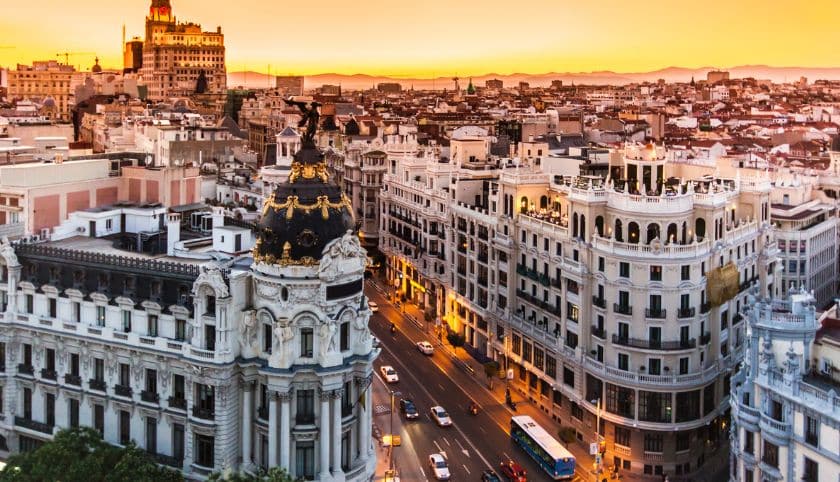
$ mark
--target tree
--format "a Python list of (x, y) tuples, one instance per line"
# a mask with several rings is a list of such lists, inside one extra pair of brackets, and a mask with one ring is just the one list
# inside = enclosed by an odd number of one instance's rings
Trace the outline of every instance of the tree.
[(494, 361), (489, 361), (484, 364), (484, 370), (485, 374), (488, 379), (489, 388), (492, 389), (493, 387), (493, 379), (499, 375), (500, 366), (498, 362)]
[(447, 335), (447, 339), (452, 346), (456, 349), (464, 346), (465, 340), (464, 336), (458, 333), (454, 332), (449, 332)]
[(111, 445), (104, 441), (96, 430), (88, 427), (60, 430), (52, 440), (33, 451), (12, 456), (8, 461), (6, 466), (0, 473), (0, 482), (82, 481), (87, 482), (127, 482), (131, 481), (152, 482), (179, 482), (184, 480), (180, 472), (160, 467), (144, 452), (131, 444), (124, 448)]
[(253, 474), (229, 471), (223, 472), (214, 472), (208, 479), (209, 482), (294, 482), (302, 480), (302, 478), (294, 479), (282, 468), (278, 467), (274, 467), (266, 471), (267, 470), (261, 468), (257, 474)]

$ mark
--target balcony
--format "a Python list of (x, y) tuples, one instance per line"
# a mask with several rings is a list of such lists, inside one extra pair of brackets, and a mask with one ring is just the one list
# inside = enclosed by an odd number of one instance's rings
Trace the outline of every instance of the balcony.
[(600, 308), (605, 309), (606, 309), (606, 300), (603, 298), (598, 298), (597, 296), (593, 296), (592, 299), (593, 305)]
[(152, 457), (156, 463), (170, 467), (181, 469), (183, 465), (183, 460), (175, 457), (162, 454), (153, 454)]
[(206, 420), (214, 420), (214, 410), (211, 409), (194, 406), (192, 412), (193, 417)]
[(623, 305), (618, 303), (614, 303), (613, 308), (614, 312), (617, 313), (627, 315), (632, 315), (632, 307), (628, 305)]
[(149, 403), (158, 404), (160, 399), (159, 394), (153, 391), (142, 390), (141, 393), (141, 401)]
[(702, 334), (699, 340), (699, 344), (702, 346), (706, 345), (710, 342), (711, 338), (711, 334), (709, 332), (705, 332), (707, 333)]
[(45, 368), (43, 369), (40, 372), (42, 380), (43, 379), (56, 381), (54, 380), (57, 380), (57, 372), (54, 370), (50, 370)]
[(187, 404), (186, 399), (179, 397), (173, 397), (168, 397), (168, 404), (169, 408), (182, 410), (186, 410)]
[(776, 420), (761, 412), (759, 426), (763, 435), (767, 435), (771, 437), (772, 441), (778, 445), (786, 445), (785, 441), (791, 436), (791, 426), (789, 423)]
[(315, 419), (314, 414), (309, 414), (303, 413), (305, 414), (298, 414), (296, 417), (296, 424), (301, 425), (314, 425)]
[(114, 386), (114, 393), (119, 396), (130, 398), (132, 395), (132, 390), (130, 386), (118, 384)]
[(692, 339), (672, 341), (650, 340), (621, 337), (613, 333), (612, 340), (613, 344), (629, 347), (651, 350), (661, 350), (672, 351), (691, 349), (696, 347), (696, 339)]
[(696, 309), (693, 307), (689, 307), (691, 308), (679, 308), (677, 312), (677, 317), (682, 319), (686, 318), (690, 318), (694, 317), (696, 313)]
[(604, 328), (599, 328), (595, 326), (593, 326), (591, 331), (593, 335), (601, 339), (606, 339), (605, 332)]
[(701, 311), (700, 309), (701, 314), (704, 314), (709, 312), (711, 308), (711, 306), (710, 302), (705, 302), (701, 304)]
[(94, 379), (90, 379), (89, 381), (89, 385), (91, 390), (97, 390), (103, 392), (107, 391), (107, 385), (105, 381), (103, 380)]
[(34, 368), (32, 365), (28, 364), (18, 364), (18, 373), (21, 374), (32, 376), (34, 376)]
[(80, 386), (81, 386), (81, 377), (78, 375), (71, 374), (67, 373), (69, 374), (65, 374), (64, 378), (65, 384), (69, 385)]
[(733, 326), (738, 324), (739, 323), (743, 320), (743, 316), (739, 313), (737, 313), (733, 316), (732, 321)]
[(259, 419), (264, 420), (268, 420), (269, 416), (268, 411), (268, 407), (264, 406), (262, 406), (257, 409), (257, 414)]
[(15, 416), (15, 425), (35, 431), (50, 435), (52, 435), (53, 431), (53, 426), (45, 423), (39, 422), (19, 416)]
[(666, 319), (666, 310), (659, 308), (649, 308), (645, 310), (645, 317), (649, 319)]

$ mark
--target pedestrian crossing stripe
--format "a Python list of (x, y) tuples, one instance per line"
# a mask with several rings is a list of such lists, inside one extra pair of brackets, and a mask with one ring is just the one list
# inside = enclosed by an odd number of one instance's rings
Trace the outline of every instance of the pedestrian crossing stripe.
[(383, 405), (379, 404), (374, 406), (374, 413), (378, 414), (382, 414), (389, 413), (390, 411), (390, 407), (386, 405)]

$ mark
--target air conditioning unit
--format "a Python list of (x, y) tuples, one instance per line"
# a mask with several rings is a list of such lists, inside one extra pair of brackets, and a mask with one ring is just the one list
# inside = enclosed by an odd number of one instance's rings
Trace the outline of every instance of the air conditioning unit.
[(820, 360), (819, 369), (821, 374), (827, 375), (831, 375), (833, 370), (832, 361), (827, 358), (823, 358)]

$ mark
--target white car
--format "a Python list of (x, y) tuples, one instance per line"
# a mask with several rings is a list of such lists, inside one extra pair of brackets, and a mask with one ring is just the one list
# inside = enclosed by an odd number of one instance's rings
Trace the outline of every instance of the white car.
[(397, 373), (393, 367), (389, 365), (384, 365), (380, 368), (380, 372), (386, 383), (395, 383), (399, 381), (399, 377), (398, 377)]
[(450, 480), (450, 474), (446, 460), (441, 453), (436, 453), (429, 456), (429, 462), (430, 468), (434, 476), (438, 480)]
[(372, 313), (375, 313), (379, 311), (379, 308), (377, 303), (372, 301), (368, 301), (368, 305), (369, 309)]
[(449, 415), (443, 407), (439, 406), (434, 406), (430, 408), (431, 416), (439, 426), (443, 427), (453, 425)]
[(425, 341), (421, 341), (416, 343), (418, 350), (422, 353), (426, 355), (431, 355), (435, 352), (433, 347), (429, 342)]

